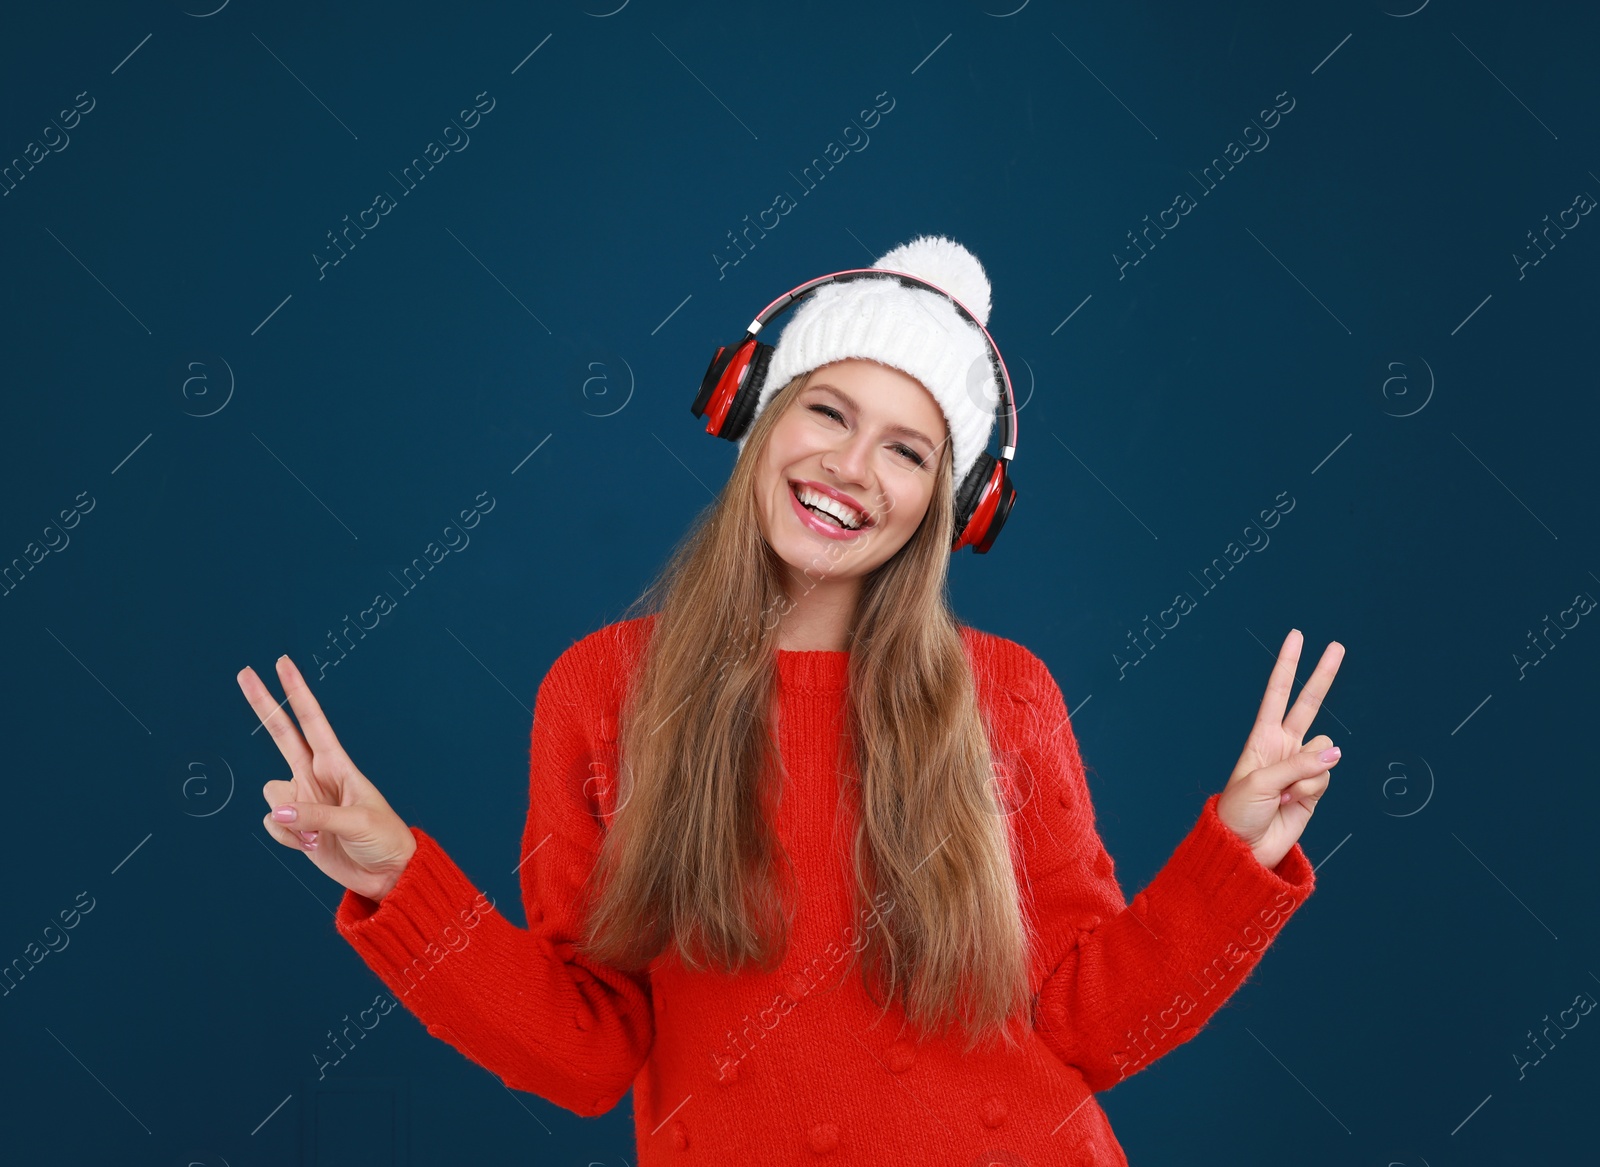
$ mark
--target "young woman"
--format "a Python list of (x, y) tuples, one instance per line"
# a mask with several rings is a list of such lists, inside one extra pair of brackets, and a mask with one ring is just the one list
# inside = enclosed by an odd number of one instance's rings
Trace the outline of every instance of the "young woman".
[[(1083, 765), (1060, 690), (1043, 662), (1018, 643), (956, 622), (945, 597), (956, 491), (989, 435), (964, 375), (983, 340), (946, 297), (876, 277), (815, 292), (783, 331), (729, 482), (628, 617), (581, 638), (556, 659), (539, 687), (531, 734), (529, 808), (518, 869), (527, 929), (502, 917), (430, 835), (402, 821), (344, 752), (299, 671), (285, 655), (276, 664), (299, 730), (249, 667), (237, 679), (292, 768), (291, 780), (266, 782), (266, 830), (346, 888), (336, 928), (429, 1031), (517, 1088), (589, 1117), (610, 1111), (632, 1087), (639, 1165), (739, 1163), (1125, 1164), (1095, 1096), (1193, 1036), (1238, 987), (1315, 883), (1299, 840), (1339, 756), (1328, 737), (1304, 738), (1343, 656), (1333, 642), (1285, 716), (1302, 637), (1290, 631), (1233, 774), (1146, 889), (1126, 902), (1097, 832)], [(877, 261), (946, 289), (983, 325), (989, 284), (975, 258), (950, 240), (921, 238)]]

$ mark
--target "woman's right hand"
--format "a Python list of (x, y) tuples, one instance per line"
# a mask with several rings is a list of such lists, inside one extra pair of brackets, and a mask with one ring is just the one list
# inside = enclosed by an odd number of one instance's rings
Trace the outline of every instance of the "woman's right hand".
[(373, 901), (380, 901), (392, 890), (416, 848), (415, 837), (374, 786), (349, 759), (298, 669), (286, 654), (277, 660), (277, 670), (300, 729), (272, 696), (252, 668), (244, 667), (235, 679), (260, 720), (266, 726), (291, 769), (291, 779), (266, 782), (263, 795), (274, 811), (286, 806), (295, 810), (295, 819), (285, 822), (268, 813), (262, 821), (269, 834), (281, 844), (305, 852), (320, 870), (341, 885)]

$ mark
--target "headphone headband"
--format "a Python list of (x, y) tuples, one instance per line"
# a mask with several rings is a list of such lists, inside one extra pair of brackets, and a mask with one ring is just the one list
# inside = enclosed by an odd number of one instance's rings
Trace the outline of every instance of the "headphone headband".
[(777, 298), (759, 313), (746, 330), (746, 337), (756, 336), (766, 324), (793, 304), (807, 297), (821, 287), (831, 283), (843, 283), (864, 278), (894, 278), (904, 286), (919, 287), (932, 291), (948, 300), (960, 314), (982, 333), (991, 358), (991, 368), (1001, 385), (1006, 409), (996, 411), (1000, 429), (1000, 459), (1009, 462), (1014, 456), (1017, 439), (1017, 425), (1014, 393), (1007, 368), (996, 344), (986, 328), (958, 298), (943, 288), (912, 274), (883, 268), (846, 269), (809, 280)]
[(926, 289), (944, 298), (983, 335), (990, 358), (990, 371), (1000, 383), (1004, 409), (997, 400), (995, 407), (1001, 442), (999, 459), (982, 450), (955, 490), (953, 551), (971, 545), (978, 554), (987, 552), (1007, 519), (1017, 493), (1008, 472), (1017, 444), (1016, 401), (1008, 370), (988, 330), (961, 301), (946, 290), (918, 276), (886, 268), (854, 268), (826, 274), (796, 286), (767, 305), (748, 326), (743, 337), (733, 345), (719, 347), (710, 362), (690, 411), (695, 417), (707, 416), (706, 432), (733, 441), (740, 441), (754, 416), (774, 347), (758, 341), (758, 334), (773, 318), (826, 285), (864, 279), (894, 279), (904, 286)]

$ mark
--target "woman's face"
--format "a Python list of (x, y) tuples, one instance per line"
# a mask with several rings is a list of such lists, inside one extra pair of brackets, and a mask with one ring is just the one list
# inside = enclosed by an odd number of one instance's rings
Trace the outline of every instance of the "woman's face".
[[(755, 479), (757, 510), (763, 536), (780, 558), (802, 577), (835, 580), (861, 578), (893, 556), (906, 543), (922, 521), (936, 485), (935, 472), (947, 429), (940, 407), (925, 387), (906, 373), (874, 361), (852, 358), (819, 367), (774, 426)], [(842, 503), (848, 510), (846, 527), (818, 511)], [(802, 504), (797, 489), (813, 506)]]

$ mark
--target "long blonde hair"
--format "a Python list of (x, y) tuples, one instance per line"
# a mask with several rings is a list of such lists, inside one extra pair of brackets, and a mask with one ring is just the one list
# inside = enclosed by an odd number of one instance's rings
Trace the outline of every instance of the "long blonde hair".
[[(588, 887), (594, 898), (581, 948), (612, 966), (640, 971), (673, 943), (685, 967), (737, 971), (749, 963), (771, 972), (782, 959), (792, 918), (793, 865), (775, 837), (769, 816), (783, 769), (768, 718), (777, 679), (777, 624), (788, 600), (782, 563), (760, 533), (753, 484), (770, 432), (810, 379), (805, 373), (781, 389), (761, 412), (724, 489), (702, 512), (628, 615), (655, 613), (654, 627), (621, 718), (617, 806)], [(1021, 904), (1011, 835), (1000, 801), (974, 680), (945, 591), (954, 525), (949, 441), (941, 444), (932, 500), (919, 527), (901, 550), (866, 576), (850, 637), (847, 716), (838, 768), (843, 781), (853, 772), (842, 748), (853, 740), (858, 812), (854, 843), (855, 907), (889, 900), (893, 910), (874, 913), (860, 958), (867, 992), (885, 1008), (900, 998), (908, 1020), (928, 1033), (963, 1024), (969, 1051), (994, 1034), (1013, 1044), (1009, 1021), (1028, 1012), (1031, 929)]]

